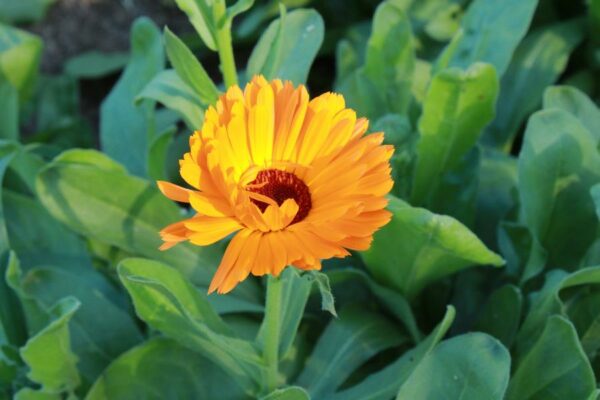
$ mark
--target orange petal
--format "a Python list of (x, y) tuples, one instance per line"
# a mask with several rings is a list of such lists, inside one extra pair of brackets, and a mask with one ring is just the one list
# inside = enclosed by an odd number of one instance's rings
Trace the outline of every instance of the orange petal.
[(242, 229), (242, 225), (235, 219), (226, 217), (218, 217), (196, 216), (185, 223), (186, 228), (190, 229), (189, 240), (194, 244), (204, 246), (212, 244), (222, 239), (232, 233)]
[(180, 202), (189, 203), (189, 196), (192, 191), (181, 187), (177, 185), (164, 181), (157, 181), (158, 187), (163, 194), (170, 199), (176, 201)]

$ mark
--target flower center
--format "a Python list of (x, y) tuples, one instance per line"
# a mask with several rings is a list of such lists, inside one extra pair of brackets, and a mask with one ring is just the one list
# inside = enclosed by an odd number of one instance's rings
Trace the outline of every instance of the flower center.
[[(259, 172), (254, 181), (250, 183), (249, 191), (263, 195), (272, 199), (280, 206), (286, 199), (294, 199), (300, 208), (291, 224), (299, 222), (306, 218), (312, 206), (311, 198), (308, 186), (300, 179), (292, 173), (275, 169), (267, 169)], [(269, 204), (253, 199), (251, 200), (264, 212)]]

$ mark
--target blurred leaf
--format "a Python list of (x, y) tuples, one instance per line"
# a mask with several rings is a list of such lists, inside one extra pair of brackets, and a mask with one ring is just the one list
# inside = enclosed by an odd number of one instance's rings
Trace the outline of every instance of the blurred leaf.
[(213, 51), (217, 51), (216, 40), (216, 27), (214, 26), (213, 15), (211, 7), (213, 1), (209, 2), (204, 0), (175, 0), (175, 2), (180, 9), (185, 13), (207, 47)]
[[(12, 160), (19, 151), (19, 146), (17, 143), (0, 139), (0, 199), (1, 201), (4, 186), (3, 182), (5, 174)], [(0, 201), (0, 257), (9, 250), (8, 237), (6, 226), (5, 215), (2, 202)]]
[(544, 109), (557, 108), (568, 112), (577, 118), (582, 125), (586, 128), (596, 141), (596, 143), (600, 142), (600, 115), (600, 110), (593, 101), (582, 92), (575, 88), (566, 86), (554, 86), (546, 89), (544, 93)]
[(498, 147), (509, 148), (518, 130), (526, 117), (540, 105), (544, 89), (557, 80), (566, 67), (570, 54), (582, 39), (583, 33), (580, 21), (569, 21), (559, 23), (537, 30), (526, 37), (517, 49), (507, 71), (502, 77), (496, 117), (485, 133), (483, 139), (485, 143)]
[(502, 342), (507, 348), (511, 347), (516, 336), (521, 320), (521, 315), (523, 303), (523, 298), (520, 289), (513, 285), (508, 284), (496, 290), (492, 293), (483, 309), (475, 326), (475, 330), (490, 334)]
[(483, 62), (491, 64), (495, 68), (498, 77), (503, 76), (516, 48), (525, 35), (528, 29), (538, 2), (537, 0), (475, 0), (471, 4), (461, 22), (461, 29), (456, 34), (452, 43), (448, 45), (440, 57), (436, 66), (437, 71), (449, 67), (457, 67), (465, 69), (475, 62)]
[(266, 396), (260, 398), (260, 400), (311, 400), (309, 395), (303, 388), (296, 386), (288, 387), (283, 389), (279, 389), (273, 392)]
[(214, 105), (218, 99), (219, 91), (200, 63), (181, 39), (180, 39), (167, 28), (165, 28), (164, 37), (166, 50), (169, 60), (178, 76), (197, 94), (203, 104), (208, 105)]
[(418, 155), (411, 199), (413, 204), (424, 204), (440, 178), (448, 170), (456, 166), (459, 161), (476, 142), (484, 126), (492, 120), (498, 88), (498, 82), (493, 66), (485, 64), (475, 64), (466, 71), (454, 69), (445, 70), (436, 75), (433, 79), (423, 105), (423, 113), (419, 122), (421, 137), (417, 147)]
[(168, 153), (168, 150), (172, 142), (174, 135), (178, 128), (174, 125), (155, 136), (150, 145), (148, 156), (148, 174), (151, 180), (164, 180), (168, 179), (166, 165)]
[(455, 317), (455, 309), (449, 305), (443, 319), (427, 338), (426, 338), (414, 348), (406, 352), (397, 360), (380, 370), (370, 375), (361, 382), (354, 386), (343, 390), (332, 395), (330, 400), (388, 400), (396, 395), (401, 385), (407, 381), (421, 363), (435, 348), (440, 340), (443, 338), (450, 327)]
[(65, 73), (70, 76), (80, 79), (97, 79), (117, 72), (123, 69), (128, 63), (130, 55), (124, 52), (108, 53), (93, 50), (79, 54), (67, 60), (64, 67)]
[[(537, 112), (529, 119), (519, 160), (519, 189), (525, 220), (535, 239), (548, 253), (548, 264), (552, 267), (559, 267), (569, 269), (575, 268), (596, 236), (597, 221), (593, 202), (589, 194), (591, 186), (600, 181), (600, 155), (596, 150), (596, 144), (591, 135), (579, 121), (565, 111), (554, 109)], [(527, 272), (526, 279), (534, 275)]]
[(597, 397), (594, 374), (578, 340), (577, 333), (569, 321), (559, 316), (552, 316), (547, 321), (543, 331), (529, 352), (516, 362), (516, 369), (509, 386), (506, 397), (507, 400), (535, 399), (543, 399), (551, 397), (563, 399), (593, 399)]
[(335, 306), (335, 302), (330, 285), (329, 279), (327, 275), (318, 271), (309, 271), (310, 276), (315, 282), (321, 297), (321, 309), (328, 312), (335, 317), (338, 317)]
[(66, 297), (55, 305), (50, 311), (53, 321), (39, 333), (28, 341), (20, 351), (21, 356), (30, 369), (28, 378), (41, 385), (42, 392), (58, 394), (63, 392), (72, 393), (78, 387), (80, 380), (77, 365), (78, 359), (71, 349), (71, 340), (69, 332), (69, 324), (74, 314), (80, 307), (79, 301), (72, 297)]
[(582, 295), (576, 297), (568, 303), (566, 310), (570, 320), (576, 328), (583, 349), (590, 359), (593, 360), (600, 349), (600, 312), (598, 312), (598, 306), (600, 303), (600, 293), (597, 291), (589, 293), (582, 293)]
[(257, 74), (262, 74), (269, 80), (277, 78), (284, 80), (289, 80), (298, 85), (306, 82), (309, 70), (323, 41), (324, 33), (324, 26), (322, 18), (314, 9), (297, 9), (280, 17), (271, 23), (262, 35), (249, 58), (246, 73), (248, 79)]
[(128, 400), (138, 398), (211, 399), (235, 400), (247, 398), (239, 388), (235, 381), (216, 365), (199, 354), (191, 353), (188, 349), (169, 339), (163, 338), (154, 338), (137, 347), (132, 349), (114, 361), (103, 373), (86, 396), (86, 400)]
[(19, 138), (19, 99), (18, 92), (12, 84), (0, 73), (0, 140), (7, 139), (15, 140)]
[(364, 74), (375, 86), (387, 105), (390, 112), (403, 115), (407, 113), (412, 97), (410, 89), (412, 84), (412, 77), (415, 66), (415, 52), (410, 22), (404, 11), (392, 1), (385, 1), (378, 6), (374, 15), (372, 32), (367, 44), (364, 70)]
[(24, 388), (19, 391), (15, 396), (13, 400), (62, 400), (61, 396), (56, 394), (46, 393), (28, 388)]
[(119, 265), (119, 276), (132, 298), (138, 316), (153, 328), (176, 340), (185, 346), (205, 356), (221, 367), (238, 382), (250, 394), (258, 391), (265, 367), (260, 354), (253, 344), (233, 336), (228, 327), (211, 307), (205, 295), (203, 295), (176, 270), (158, 262), (142, 259), (126, 259)]
[(159, 73), (145, 86), (136, 99), (138, 103), (144, 99), (157, 101), (169, 109), (175, 111), (182, 117), (189, 129), (193, 131), (202, 127), (204, 113), (203, 106), (200, 97), (191, 90), (173, 70), (166, 70)]
[(442, 342), (428, 355), (422, 360), (408, 379), (401, 387), (396, 400), (455, 398), (502, 400), (508, 384), (510, 372), (510, 355), (507, 349), (499, 342), (488, 335), (480, 333), (468, 333)]
[(27, 23), (40, 21), (45, 15), (49, 7), (57, 1), (55, 0), (26, 0), (12, 1), (0, 1), (0, 21), (11, 23)]
[(407, 297), (411, 299), (430, 283), (443, 277), (476, 264), (500, 266), (504, 263), (501, 257), (487, 249), (480, 240), (461, 223), (450, 217), (433, 214), (425, 209), (412, 207), (401, 200), (391, 197), (388, 208), (393, 214), (391, 222), (375, 234), (375, 239), (370, 249), (362, 254), (368, 269), (380, 283), (395, 288)]
[[(206, 248), (185, 244), (181, 244), (167, 251), (159, 251), (161, 241), (158, 232), (166, 226), (184, 218), (180, 209), (161, 194), (154, 184), (126, 174), (122, 166), (97, 151), (72, 150), (63, 153), (38, 174), (37, 187), (40, 200), (52, 215), (78, 233), (122, 249), (132, 254), (162, 261), (180, 270), (196, 284), (207, 288), (222, 254), (218, 245)], [(214, 296), (212, 302), (221, 312), (261, 310), (258, 289), (248, 280), (228, 296)]]
[(450, 1), (445, 3), (425, 24), (424, 31), (431, 37), (437, 41), (444, 42), (452, 38), (460, 28), (460, 19), (464, 16), (460, 5)]
[(343, 95), (348, 107), (360, 111), (360, 114), (371, 119), (376, 119), (387, 113), (388, 105), (376, 86), (366, 77), (363, 68), (359, 69), (348, 75), (348, 77), (342, 81), (336, 86), (335, 90)]
[(105, 153), (127, 167), (130, 172), (139, 176), (147, 176), (147, 154), (150, 139), (147, 134), (150, 115), (154, 106), (148, 102), (138, 106), (133, 103), (137, 95), (164, 66), (164, 52), (160, 33), (154, 23), (146, 18), (140, 18), (134, 23), (131, 33), (131, 58), (119, 80), (102, 104), (100, 114), (100, 135), (101, 147)]
[(0, 345), (0, 398), (7, 398), (8, 400), (7, 390), (11, 390), (13, 383), (17, 377), (19, 370), (18, 370), (22, 361), (20, 359), (17, 348), (9, 345)]
[(398, 346), (407, 340), (388, 320), (367, 310), (359, 308), (345, 308), (340, 313), (340, 318), (332, 320), (319, 339), (306, 363), (305, 368), (297, 380), (297, 384), (303, 387), (315, 398), (329, 398), (350, 375), (365, 362), (378, 353), (386, 349)]
[(42, 41), (36, 36), (21, 30), (0, 23), (0, 76), (2, 76), (18, 91), (20, 100), (23, 102), (31, 95), (38, 73), (39, 64), (42, 50)]

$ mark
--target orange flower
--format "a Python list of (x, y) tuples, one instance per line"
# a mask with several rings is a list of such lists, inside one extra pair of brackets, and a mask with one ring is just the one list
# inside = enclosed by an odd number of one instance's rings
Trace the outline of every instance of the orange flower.
[(319, 270), (323, 259), (349, 256), (348, 250), (366, 250), (370, 245), (373, 233), (390, 220), (385, 196), (392, 189), (389, 160), (394, 148), (382, 144), (383, 132), (364, 136), (369, 122), (363, 118), (357, 119), (355, 112), (346, 108), (342, 95), (326, 93), (310, 101), (305, 87), (275, 80), (269, 83), (261, 75), (249, 82), (243, 92), (238, 86), (230, 87), (215, 105), (206, 111), (203, 127), (190, 137), (190, 150), (180, 162), (181, 177), (196, 190), (189, 190), (164, 181), (157, 182), (160, 189), (170, 199), (191, 204), (197, 215), (166, 227), (161, 232), (163, 251), (185, 240), (204, 247), (235, 233), (209, 288), (209, 292), (227, 293), (249, 275), (279, 274), (288, 264), (303, 270)]

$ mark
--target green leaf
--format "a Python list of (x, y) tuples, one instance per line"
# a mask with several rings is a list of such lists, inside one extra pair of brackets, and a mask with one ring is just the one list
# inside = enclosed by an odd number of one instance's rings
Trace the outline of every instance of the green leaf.
[(600, 219), (600, 183), (599, 183), (597, 184), (596, 184), (590, 188), (590, 192), (595, 205), (595, 209), (598, 219)]
[(217, 51), (216, 40), (216, 27), (212, 17), (213, 13), (212, 12), (211, 5), (214, 1), (196, 0), (175, 0), (175, 2), (180, 9), (187, 15), (191, 23), (196, 30), (207, 47), (213, 51)]
[(519, 191), (525, 220), (535, 239), (548, 253), (548, 262), (550, 266), (571, 269), (577, 266), (596, 236), (596, 228), (598, 224), (592, 199), (589, 195), (591, 186), (600, 181), (600, 155), (596, 150), (595, 140), (580, 122), (566, 111), (552, 109), (537, 112), (529, 119), (519, 160)]
[[(18, 152), (19, 148), (18, 144), (10, 141), (0, 140), (0, 199), (2, 198), (3, 182), (5, 174), (12, 160)], [(5, 215), (2, 202), (0, 200), (0, 256), (4, 253), (9, 250), (8, 237), (6, 226)]]
[(476, 264), (500, 266), (504, 263), (501, 257), (489, 250), (470, 230), (453, 218), (434, 214), (424, 209), (412, 207), (401, 200), (391, 197), (388, 208), (393, 214), (391, 222), (376, 233), (374, 241), (370, 249), (362, 254), (367, 268), (380, 283), (396, 289), (410, 299), (420, 292), (424, 287), (436, 280)]
[(438, 70), (447, 67), (457, 67), (465, 69), (475, 62), (485, 62), (494, 66), (498, 76), (502, 76), (508, 65), (518, 44), (526, 34), (538, 3), (538, 0), (475, 0), (470, 6), (462, 20), (460, 29), (456, 34), (451, 44), (447, 46), (437, 63)]
[(403, 384), (397, 396), (396, 400), (423, 399), (438, 399), (442, 398), (457, 399), (481, 399), (502, 400), (508, 384), (510, 372), (510, 355), (507, 349), (499, 342), (488, 335), (477, 333), (469, 333), (445, 341), (439, 344), (418, 366), (407, 381)]
[(18, 1), (0, 1), (0, 21), (13, 24), (18, 23), (28, 23), (40, 21), (45, 15), (49, 7), (57, 1), (55, 0), (22, 0)]
[(50, 393), (60, 393), (64, 392), (71, 393), (79, 386), (80, 380), (77, 365), (78, 359), (71, 349), (71, 339), (69, 331), (69, 324), (74, 314), (80, 307), (79, 301), (72, 297), (66, 297), (55, 305), (50, 311), (50, 315), (54, 318), (52, 322), (34, 337), (30, 339), (20, 351), (21, 356), (30, 369), (27, 377), (42, 386), (42, 391)]
[(2, 76), (18, 91), (21, 102), (25, 100), (32, 94), (37, 77), (42, 48), (42, 41), (36, 36), (21, 30), (0, 23), (0, 76)]
[(263, 74), (268, 80), (277, 78), (292, 81), (295, 85), (305, 83), (311, 66), (323, 41), (324, 33), (324, 27), (323, 18), (313, 9), (297, 9), (274, 20), (264, 32), (250, 55), (246, 72), (248, 79), (257, 74)]
[(135, 105), (134, 100), (138, 94), (158, 72), (164, 68), (164, 52), (160, 32), (154, 23), (146, 18), (140, 18), (134, 23), (131, 33), (131, 58), (119, 80), (102, 104), (100, 114), (100, 139), (102, 148), (105, 153), (127, 167), (130, 172), (139, 176), (147, 176), (147, 154), (149, 147), (148, 129), (151, 122), (148, 118), (153, 109), (153, 104), (145, 103), (139, 106)]
[(202, 294), (176, 270), (158, 262), (141, 259), (125, 259), (119, 266), (119, 276), (132, 298), (138, 316), (153, 328), (176, 340), (185, 346), (209, 358), (232, 376), (251, 394), (259, 390), (263, 372), (265, 368), (260, 353), (251, 343), (233, 336), (227, 326), (211, 307), (205, 295)]
[(236, 382), (214, 363), (200, 355), (193, 353), (173, 340), (162, 338), (154, 338), (137, 347), (132, 349), (114, 361), (102, 374), (86, 396), (86, 400), (128, 400), (136, 398), (212, 399), (235, 400), (247, 398), (241, 390)]
[(427, 338), (421, 342), (414, 348), (406, 352), (397, 360), (380, 370), (372, 374), (356, 385), (338, 392), (330, 398), (333, 400), (388, 400), (396, 396), (401, 385), (409, 379), (412, 374), (424, 359), (427, 356), (433, 351), (438, 343), (445, 335), (455, 318), (455, 309), (449, 305), (443, 319)]
[(167, 28), (164, 29), (164, 36), (166, 51), (169, 59), (178, 76), (197, 94), (202, 102), (206, 105), (211, 105), (216, 103), (219, 95), (219, 91), (200, 63), (182, 40)]
[(7, 139), (16, 140), (19, 136), (19, 99), (18, 92), (14, 86), (0, 73), (0, 139)]
[(279, 389), (261, 398), (260, 400), (310, 400), (309, 394), (303, 388), (296, 386), (288, 387), (283, 389)]
[(509, 284), (501, 287), (492, 293), (483, 309), (477, 322), (474, 330), (490, 334), (502, 342), (507, 348), (511, 347), (516, 336), (521, 320), (521, 315), (523, 304), (523, 297), (521, 291), (518, 287)]
[(321, 309), (328, 312), (335, 317), (337, 317), (337, 314), (335, 306), (335, 302), (330, 285), (329, 279), (327, 275), (318, 271), (310, 271), (309, 274), (316, 284), (321, 298)]
[[(280, 320), (278, 324), (280, 332), (279, 335), (280, 340), (279, 347), (279, 351), (280, 359), (284, 358), (292, 346), (299, 326), (302, 319), (307, 301), (311, 291), (312, 283), (312, 276), (305, 274), (300, 276), (295, 268), (286, 268), (279, 277), (282, 281), (282, 296), (280, 304), (281, 309), (280, 314)], [(266, 323), (264, 318), (257, 337), (257, 343), (262, 347), (264, 346)]]
[(313, 398), (329, 398), (350, 375), (365, 362), (381, 351), (403, 344), (407, 340), (390, 322), (381, 316), (365, 309), (357, 308), (347, 308), (342, 310), (338, 319), (332, 320), (318, 341), (302, 372), (297, 381), (298, 385), (305, 388)]
[(112, 53), (106, 53), (93, 50), (75, 56), (66, 61), (64, 68), (66, 74), (79, 79), (97, 79), (117, 72), (125, 67), (129, 60), (129, 54), (124, 52)]
[(509, 148), (519, 128), (527, 116), (539, 106), (544, 90), (559, 78), (566, 67), (570, 54), (582, 39), (582, 27), (580, 21), (568, 21), (546, 27), (536, 31), (526, 37), (517, 49), (507, 71), (502, 78), (497, 110), (495, 119), (485, 133), (483, 139), (485, 143), (503, 148)]
[(193, 131), (202, 127), (203, 121), (204, 111), (202, 102), (199, 96), (190, 89), (173, 70), (166, 70), (158, 73), (144, 88), (138, 95), (136, 99), (138, 103), (143, 99), (157, 101), (169, 109), (174, 111), (182, 117), (189, 129)]
[(566, 310), (570, 320), (576, 328), (580, 339), (581, 345), (588, 357), (593, 360), (600, 349), (600, 314), (598, 311), (598, 304), (600, 304), (600, 294), (598, 291), (589, 293), (583, 293), (568, 303)]
[(32, 389), (28, 388), (24, 388), (19, 391), (15, 396), (13, 400), (62, 400), (62, 396), (57, 394), (47, 393), (40, 391), (36, 391)]
[(516, 369), (510, 383), (506, 397), (507, 400), (543, 399), (553, 397), (559, 399), (590, 399), (595, 398), (596, 384), (593, 371), (581, 347), (574, 327), (569, 321), (559, 316), (549, 318), (541, 335), (529, 352), (516, 362)]
[(577, 118), (580, 122), (592, 135), (595, 139), (596, 143), (600, 142), (600, 132), (598, 128), (600, 125), (600, 110), (593, 101), (582, 92), (574, 87), (564, 86), (554, 86), (545, 90), (543, 99), (544, 109), (556, 108), (561, 109), (570, 113)]
[(227, 8), (227, 17), (230, 21), (232, 19), (236, 16), (248, 10), (253, 6), (254, 2), (254, 0), (237, 0), (235, 3)]
[(436, 187), (437, 182), (444, 173), (456, 166), (459, 161), (476, 142), (482, 130), (493, 119), (498, 86), (497, 76), (492, 65), (478, 63), (463, 71), (456, 69), (445, 70), (437, 74), (433, 79), (423, 105), (423, 113), (419, 122), (420, 140), (417, 147), (418, 156), (411, 199), (413, 204), (424, 204), (431, 193)]
[(385, 1), (377, 7), (372, 23), (373, 27), (371, 35), (367, 44), (364, 71), (365, 77), (371, 80), (386, 103), (390, 112), (403, 115), (407, 113), (412, 97), (410, 89), (412, 85), (412, 77), (415, 66), (415, 52), (410, 21), (404, 11), (392, 1)]

